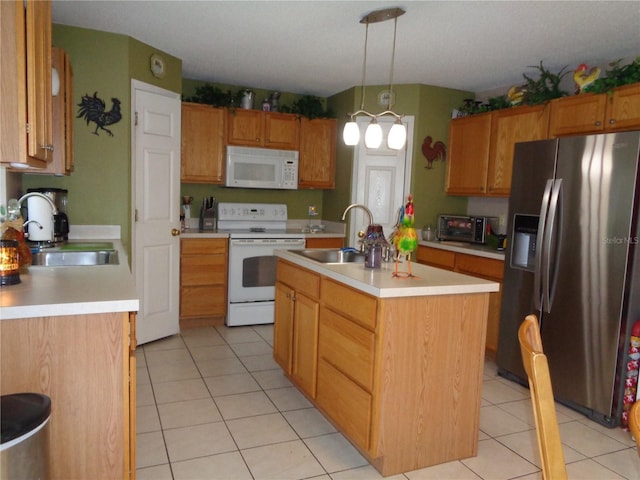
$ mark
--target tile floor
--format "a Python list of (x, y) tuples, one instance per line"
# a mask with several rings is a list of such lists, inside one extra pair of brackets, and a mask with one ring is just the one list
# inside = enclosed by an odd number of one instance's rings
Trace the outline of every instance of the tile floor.
[[(289, 382), (272, 358), (272, 325), (249, 327), (188, 329), (181, 334), (142, 346), (137, 350), (137, 478), (141, 480), (244, 479), (378, 479), (382, 477), (324, 418)], [(439, 479), (532, 480), (541, 478), (532, 412), (527, 389), (497, 376), (495, 364), (488, 361), (485, 366), (480, 422), (479, 451), (476, 457), (388, 477), (392, 479)], [(620, 429), (607, 429), (558, 404), (557, 409), (569, 478), (584, 480), (625, 479), (640, 479), (640, 461), (630, 434)]]

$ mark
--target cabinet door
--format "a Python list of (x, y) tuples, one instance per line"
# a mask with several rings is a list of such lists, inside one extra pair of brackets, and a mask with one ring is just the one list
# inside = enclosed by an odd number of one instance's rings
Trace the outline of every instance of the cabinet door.
[(291, 374), (292, 368), (293, 323), (294, 309), (293, 302), (294, 290), (279, 282), (276, 282), (275, 289), (274, 337), (274, 358), (287, 374)]
[(296, 291), (294, 305), (294, 324), (293, 347), (292, 376), (303, 389), (311, 398), (315, 398), (316, 392), (317, 356), (319, 311), (319, 303)]
[(27, 147), (28, 155), (47, 162), (53, 160), (52, 107), (51, 66), (51, 1), (26, 1), (26, 59), (27, 89), (27, 117), (29, 125)]
[(550, 101), (551, 108), (550, 117), (549, 137), (555, 137), (565, 135), (573, 135), (583, 133), (601, 133), (604, 129), (604, 123), (607, 95), (585, 94), (575, 95)]
[(322, 237), (316, 237), (310, 238), (306, 238), (305, 248), (309, 249), (312, 248), (342, 248), (344, 245), (344, 240), (342, 237), (338, 238)]
[(621, 87), (615, 89), (607, 105), (606, 126), (607, 130), (627, 130), (640, 128), (640, 83)]
[(486, 193), (486, 186), (491, 128), (491, 113), (451, 120), (450, 126), (449, 147), (449, 156), (447, 170), (446, 193), (458, 195), (477, 195)]
[(455, 253), (450, 251), (422, 246), (418, 246), (417, 255), (417, 261), (420, 263), (449, 270), (453, 270), (455, 267)]
[(223, 184), (224, 158), (225, 110), (204, 105), (183, 102), (181, 123), (182, 127), (181, 152), (181, 181), (189, 183)]
[(257, 147), (264, 145), (264, 112), (256, 110), (234, 109), (229, 111), (228, 118), (227, 143), (233, 145)]
[(268, 148), (294, 150), (298, 150), (299, 144), (299, 121), (297, 115), (278, 113), (264, 113), (265, 119), (264, 146)]
[(333, 119), (318, 119), (310, 120), (302, 117), (300, 127), (300, 147), (299, 170), (299, 179), (298, 183), (300, 188), (316, 188), (331, 189), (335, 187), (335, 167), (337, 122)]
[(549, 118), (549, 109), (544, 105), (539, 106), (523, 107), (502, 110), (495, 112), (492, 117), (491, 140), (487, 179), (487, 194), (494, 196), (510, 196), (513, 159), (515, 143), (543, 139), (547, 138), (547, 134)]

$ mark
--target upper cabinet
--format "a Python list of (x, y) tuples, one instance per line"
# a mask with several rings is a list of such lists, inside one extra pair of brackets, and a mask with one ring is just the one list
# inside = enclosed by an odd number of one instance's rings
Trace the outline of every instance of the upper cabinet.
[(551, 114), (549, 135), (553, 137), (568, 135), (596, 133), (636, 129), (640, 126), (640, 83), (615, 88), (611, 94), (583, 94), (560, 98), (551, 102)]
[(234, 145), (258, 147), (291, 150), (299, 150), (299, 123), (297, 115), (272, 112), (265, 112), (257, 110), (233, 109), (228, 112), (228, 120), (227, 141), (228, 145)]
[(446, 193), (456, 195), (480, 196), (485, 194), (489, 157), (492, 113), (487, 113), (452, 120), (450, 125), (449, 144), (449, 156), (447, 164)]
[(220, 184), (224, 183), (225, 133), (225, 120), (228, 112), (222, 108), (215, 108), (207, 105), (191, 103), (183, 103), (181, 121), (182, 128), (181, 147), (181, 181), (187, 183), (197, 183)]
[(44, 168), (53, 157), (52, 102), (51, 73), (51, 1), (29, 1), (0, 1), (0, 12), (2, 52), (0, 63), (0, 89), (3, 99), (2, 115), (0, 125), (1, 162)]
[(494, 196), (510, 196), (514, 150), (515, 144), (519, 142), (538, 140), (547, 138), (547, 134), (549, 118), (549, 108), (542, 106), (528, 106), (497, 111), (492, 114), (492, 121), (486, 195)]
[(337, 128), (335, 119), (309, 119), (302, 117), (300, 121), (299, 171), (298, 184), (300, 188), (310, 188), (331, 189), (335, 188), (335, 176), (336, 142)]

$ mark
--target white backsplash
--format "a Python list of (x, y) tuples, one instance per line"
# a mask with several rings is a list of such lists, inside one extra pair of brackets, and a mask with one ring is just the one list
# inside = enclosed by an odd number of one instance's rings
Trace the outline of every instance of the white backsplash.
[(468, 197), (467, 215), (497, 217), (498, 221), (493, 226), (495, 229), (497, 234), (506, 234), (508, 209), (508, 198), (480, 197)]

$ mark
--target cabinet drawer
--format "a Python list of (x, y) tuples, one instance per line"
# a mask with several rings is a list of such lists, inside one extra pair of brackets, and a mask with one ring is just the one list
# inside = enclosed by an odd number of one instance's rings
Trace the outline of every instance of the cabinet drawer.
[(226, 314), (227, 301), (226, 300), (226, 286), (193, 286), (191, 287), (185, 287), (181, 288), (180, 301), (180, 316), (196, 316), (200, 317), (209, 316), (222, 316)]
[(373, 330), (376, 326), (377, 302), (375, 298), (359, 292), (344, 285), (323, 277), (322, 280), (322, 300), (324, 304), (341, 313), (353, 320)]
[(372, 396), (365, 391), (329, 364), (321, 359), (318, 366), (318, 375), (317, 402), (321, 409), (326, 413), (341, 427), (341, 431), (363, 449), (369, 450), (372, 406)]
[(181, 239), (181, 255), (202, 254), (222, 254), (226, 255), (227, 249), (227, 239), (218, 239), (205, 238), (201, 239)]
[(504, 262), (497, 260), (472, 255), (458, 254), (456, 257), (456, 270), (462, 273), (473, 274), (500, 281), (503, 277)]
[(279, 260), (277, 264), (277, 280), (282, 282), (292, 287), (298, 292), (300, 292), (317, 299), (320, 294), (320, 277), (316, 274), (304, 269), (295, 266), (289, 263)]
[(450, 251), (435, 248), (431, 248), (419, 246), (418, 249), (417, 258), (418, 262), (450, 270), (454, 270), (455, 260), (455, 253)]
[(320, 316), (319, 343), (319, 357), (331, 364), (370, 393), (373, 386), (373, 377), (375, 334), (361, 327), (328, 309), (322, 308)]
[(202, 255), (194, 256), (182, 256), (180, 269), (181, 273), (181, 286), (198, 285), (225, 284), (227, 275), (226, 262), (226, 257), (221, 255)]

